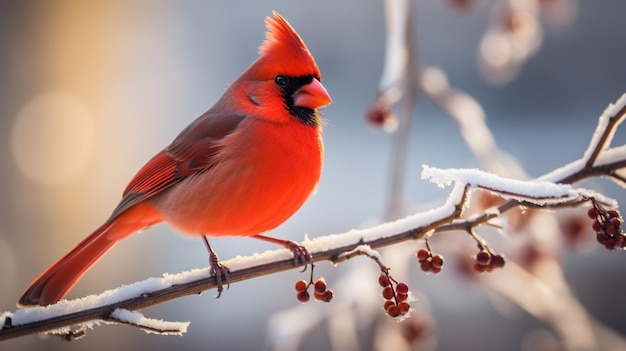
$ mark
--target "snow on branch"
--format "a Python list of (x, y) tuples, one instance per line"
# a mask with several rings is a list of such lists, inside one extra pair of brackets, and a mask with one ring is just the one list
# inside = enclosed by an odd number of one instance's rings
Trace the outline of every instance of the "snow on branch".
[(113, 311), (109, 316), (109, 321), (113, 321), (116, 323), (125, 324), (138, 327), (147, 333), (151, 333), (165, 335), (181, 335), (186, 333), (189, 322), (169, 322), (161, 320), (152, 319), (144, 317), (141, 313), (118, 308)]
[[(603, 207), (617, 208), (617, 202), (603, 195), (583, 188), (574, 187), (570, 184), (586, 178), (602, 176), (624, 182), (618, 172), (626, 168), (626, 145), (610, 147), (615, 130), (626, 115), (626, 94), (614, 104), (609, 106), (600, 117), (598, 126), (582, 158), (534, 180), (524, 181), (505, 178), (475, 169), (441, 169), (424, 166), (422, 177), (440, 186), (453, 186), (446, 201), (439, 207), (370, 228), (323, 236), (312, 239), (307, 238), (301, 243), (311, 252), (311, 262), (327, 261), (338, 263), (359, 256), (370, 258), (376, 262), (388, 280), (380, 285), (387, 289), (392, 280), (377, 249), (411, 240), (424, 239), (443, 231), (459, 230), (469, 232), (481, 247), (488, 248), (474, 232), (474, 228), (491, 220), (514, 208), (521, 207), (554, 208), (578, 206), (590, 202), (598, 226), (607, 232), (617, 216)], [(175, 274), (165, 274), (159, 278), (151, 278), (102, 293), (73, 300), (63, 300), (45, 307), (30, 307), (0, 314), (0, 341), (39, 332), (61, 335), (64, 339), (72, 339), (84, 336), (86, 329), (104, 323), (120, 323), (139, 328), (147, 332), (169, 335), (180, 335), (186, 332), (189, 322), (169, 322), (145, 317), (136, 311), (187, 295), (195, 295), (217, 287), (215, 277), (211, 277), (209, 267)], [(230, 270), (230, 283), (237, 282), (295, 268), (290, 250), (280, 249), (222, 261)], [(469, 218), (463, 218), (463, 211), (469, 206), (470, 196), (476, 189), (487, 190), (505, 199), (503, 203)], [(404, 287), (396, 281), (390, 290), (397, 303), (402, 300)], [(431, 262), (434, 257), (424, 256), (419, 262)], [(615, 236), (608, 232), (605, 240), (614, 240)], [(79, 324), (78, 329), (72, 331), (71, 326)], [(611, 242), (616, 249), (618, 244)]]

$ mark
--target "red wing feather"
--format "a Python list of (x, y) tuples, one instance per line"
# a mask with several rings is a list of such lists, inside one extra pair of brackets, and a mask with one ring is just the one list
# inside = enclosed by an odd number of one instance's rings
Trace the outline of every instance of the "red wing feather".
[(219, 148), (215, 144), (215, 142), (205, 138), (192, 144), (188, 152), (186, 160), (175, 160), (165, 149), (152, 158), (134, 177), (130, 182), (124, 192), (123, 197), (111, 216), (111, 218), (115, 218), (129, 208), (171, 187), (180, 182), (189, 176), (200, 173), (210, 168), (214, 163), (214, 156)]
[(199, 117), (180, 133), (170, 145), (151, 159), (134, 177), (130, 182), (124, 192), (122, 200), (114, 211), (111, 217), (113, 219), (129, 208), (171, 187), (192, 175), (200, 173), (212, 167), (215, 163), (215, 155), (220, 148), (219, 141), (236, 129), (239, 124), (243, 119), (243, 115), (227, 113), (216, 113), (213, 108)]

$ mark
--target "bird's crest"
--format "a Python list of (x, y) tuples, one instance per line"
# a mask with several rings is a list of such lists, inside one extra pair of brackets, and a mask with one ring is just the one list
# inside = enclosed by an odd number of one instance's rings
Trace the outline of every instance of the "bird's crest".
[(320, 79), (320, 72), (314, 59), (304, 42), (287, 21), (279, 14), (273, 10), (273, 17), (266, 17), (265, 21), (267, 29), (265, 40), (259, 49), (259, 60), (263, 60), (263, 67), (269, 75), (278, 72), (282, 74), (296, 76), (309, 75), (313, 75)]

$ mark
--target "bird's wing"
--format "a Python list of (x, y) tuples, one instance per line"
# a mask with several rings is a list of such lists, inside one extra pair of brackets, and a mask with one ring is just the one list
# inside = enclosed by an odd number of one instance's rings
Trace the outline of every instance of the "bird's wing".
[(188, 177), (209, 170), (215, 163), (215, 156), (220, 148), (218, 141), (236, 129), (243, 118), (237, 115), (210, 115), (205, 114), (184, 129), (168, 147), (157, 154), (145, 165), (141, 168), (127, 186), (123, 194), (123, 198), (113, 212), (110, 218), (115, 218), (129, 208), (173, 186)]

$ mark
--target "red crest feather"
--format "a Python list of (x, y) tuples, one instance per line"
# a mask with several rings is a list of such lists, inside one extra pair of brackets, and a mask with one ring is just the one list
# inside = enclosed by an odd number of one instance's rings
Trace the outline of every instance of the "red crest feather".
[(276, 74), (281, 74), (294, 76), (313, 75), (319, 79), (322, 77), (313, 57), (304, 42), (287, 21), (279, 14), (273, 10), (273, 18), (267, 16), (265, 21), (267, 29), (265, 40), (259, 49), (260, 56), (256, 63), (259, 64), (257, 73), (266, 74), (271, 77)]

